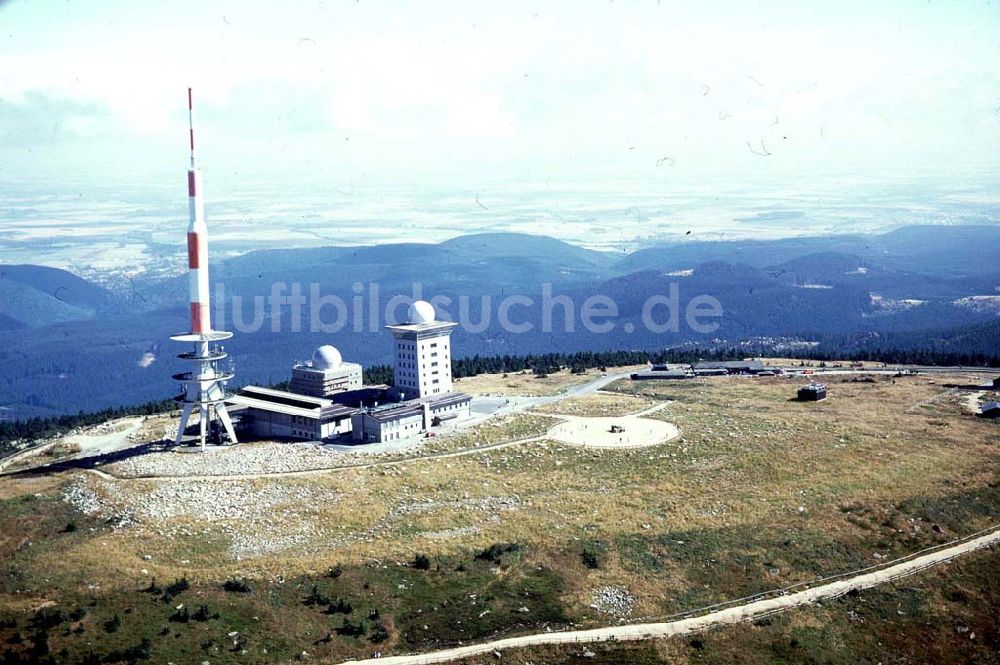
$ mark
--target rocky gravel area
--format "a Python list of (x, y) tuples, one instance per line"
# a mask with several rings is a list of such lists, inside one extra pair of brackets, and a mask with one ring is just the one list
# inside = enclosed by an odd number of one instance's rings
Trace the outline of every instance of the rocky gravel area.
[(592, 594), (590, 607), (604, 614), (608, 614), (620, 619), (624, 619), (631, 615), (636, 599), (628, 590), (622, 587), (610, 586), (595, 588)]
[(481, 531), (480, 527), (474, 526), (468, 526), (444, 530), (423, 532), (417, 535), (433, 540), (444, 540), (463, 537), (469, 535), (475, 535)]
[(311, 444), (268, 443), (241, 444), (229, 447), (209, 447), (203, 452), (178, 452), (167, 447), (106, 466), (105, 471), (122, 478), (156, 477), (215, 476), (251, 475), (314, 470), (373, 461), (381, 456), (361, 451), (330, 451)]
[(318, 543), (322, 535), (318, 525), (318, 506), (342, 500), (337, 493), (322, 488), (279, 481), (237, 481), (191, 480), (163, 483), (116, 483), (82, 476), (63, 488), (63, 498), (81, 512), (107, 520), (113, 529), (146, 528), (169, 540), (204, 535), (222, 536), (230, 541), (230, 553), (237, 560), (294, 549), (300, 552), (312, 543)]

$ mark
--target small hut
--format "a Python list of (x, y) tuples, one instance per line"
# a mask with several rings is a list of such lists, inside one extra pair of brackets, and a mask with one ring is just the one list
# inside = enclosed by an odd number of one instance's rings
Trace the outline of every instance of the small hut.
[(827, 396), (827, 389), (825, 384), (822, 384), (813, 382), (798, 389), (797, 397), (799, 401), (819, 401), (825, 399)]

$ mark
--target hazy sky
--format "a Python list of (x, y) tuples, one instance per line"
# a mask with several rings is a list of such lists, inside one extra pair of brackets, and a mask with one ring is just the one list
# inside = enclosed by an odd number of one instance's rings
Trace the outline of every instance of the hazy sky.
[(72, 177), (124, 179), (185, 168), (186, 87), (195, 87), (202, 164), (216, 173), (341, 178), (366, 174), (447, 182), (476, 177), (722, 178), (758, 174), (934, 170), (961, 173), (1000, 166), (1000, 5), (981, 1), (785, 2), (399, 2), (323, 0), (310, 2), (93, 2), (32, 0), (0, 2), (0, 179)]

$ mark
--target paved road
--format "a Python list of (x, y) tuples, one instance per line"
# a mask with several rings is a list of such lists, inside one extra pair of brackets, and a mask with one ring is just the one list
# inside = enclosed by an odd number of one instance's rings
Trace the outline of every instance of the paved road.
[(967, 553), (995, 545), (1000, 543), (1000, 527), (995, 527), (982, 535), (926, 554), (902, 559), (872, 570), (796, 592), (779, 595), (716, 610), (699, 616), (664, 622), (627, 625), (576, 631), (542, 633), (509, 638), (418, 655), (398, 656), (351, 661), (341, 665), (417, 665), (446, 662), (481, 654), (528, 646), (609, 641), (632, 641), (702, 632), (715, 627), (746, 622), (765, 616), (841, 596), (853, 590), (861, 590), (909, 576)]

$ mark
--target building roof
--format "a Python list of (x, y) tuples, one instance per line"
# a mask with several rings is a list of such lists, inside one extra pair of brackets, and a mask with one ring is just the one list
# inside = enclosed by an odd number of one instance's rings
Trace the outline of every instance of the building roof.
[(357, 407), (362, 405), (366, 406), (370, 406), (377, 402), (381, 403), (389, 400), (388, 393), (390, 389), (388, 385), (383, 384), (365, 386), (359, 389), (350, 390), (328, 396), (328, 399), (338, 404)]
[(418, 335), (426, 333), (442, 333), (450, 330), (459, 324), (454, 322), (444, 321), (429, 321), (431, 322), (415, 323), (392, 324), (384, 326), (395, 334), (414, 334)]
[(816, 392), (825, 391), (827, 387), (825, 384), (817, 383), (813, 382), (798, 389), (801, 391), (812, 392)]
[(369, 409), (365, 414), (381, 422), (388, 422), (421, 414), (426, 403), (432, 409), (467, 403), (473, 399), (468, 394), (452, 392), (441, 395), (437, 395), (380, 406)]
[(346, 376), (353, 372), (361, 371), (361, 365), (357, 363), (342, 361), (337, 365), (333, 367), (321, 367), (317, 365), (314, 354), (313, 360), (302, 362), (297, 362), (293, 367), (294, 371), (310, 374), (321, 375), (325, 377), (338, 376)]
[(240, 393), (225, 400), (230, 404), (290, 415), (323, 420), (346, 418), (356, 411), (356, 407), (335, 403), (329, 399), (305, 395), (256, 386), (246, 386)]
[(744, 370), (757, 371), (766, 369), (761, 361), (757, 360), (744, 360), (742, 361), (703, 361), (692, 364), (695, 370), (704, 369)]
[(655, 369), (640, 370), (634, 374), (635, 377), (645, 379), (652, 379), (661, 378), (665, 379), (676, 378), (689, 378), (693, 375), (684, 370), (679, 369), (659, 370)]

